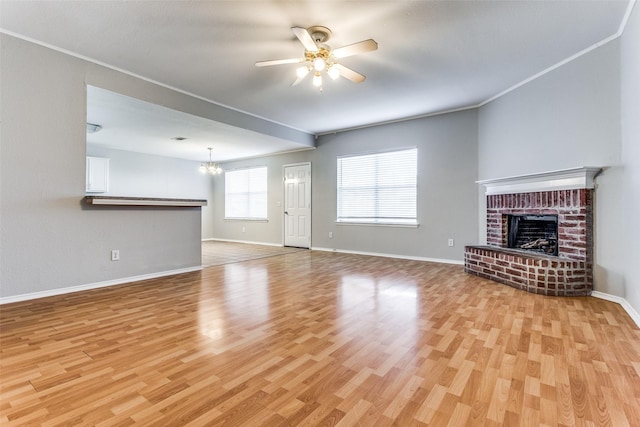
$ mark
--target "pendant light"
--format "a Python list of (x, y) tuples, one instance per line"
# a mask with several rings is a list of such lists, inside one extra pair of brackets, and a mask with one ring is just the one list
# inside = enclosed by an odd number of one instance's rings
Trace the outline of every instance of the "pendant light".
[(199, 168), (200, 172), (215, 175), (221, 174), (224, 170), (218, 165), (220, 164), (212, 162), (212, 147), (208, 147), (209, 153), (209, 162), (205, 163), (202, 163)]

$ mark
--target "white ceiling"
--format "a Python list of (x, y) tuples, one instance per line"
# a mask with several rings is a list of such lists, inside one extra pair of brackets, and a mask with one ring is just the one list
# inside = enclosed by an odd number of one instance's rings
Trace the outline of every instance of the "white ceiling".
[[(271, 136), (174, 110), (92, 86), (87, 86), (87, 122), (103, 126), (99, 132), (87, 134), (87, 142), (95, 146), (201, 161), (209, 160), (207, 147), (213, 147), (212, 158), (217, 162), (267, 155), (277, 152), (287, 152), (310, 148), (291, 141)], [(175, 141), (176, 136), (186, 138), (182, 141)]]
[[(297, 1), (293, 0), (251, 1), (0, 1), (0, 26), (3, 32), (71, 52), (249, 114), (313, 134), (329, 132), (478, 105), (595, 44), (619, 34), (630, 0), (412, 1), (392, 0), (370, 1)], [(147, 128), (131, 129), (138, 123), (156, 123), (148, 128), (169, 133), (162, 138), (194, 135), (192, 143), (157, 154), (202, 159), (202, 147), (212, 143), (219, 160), (262, 155), (267, 151), (288, 151), (301, 145), (233, 128), (159, 107), (148, 112), (140, 107), (135, 120), (125, 119), (127, 109), (145, 106), (139, 101), (95, 92), (96, 104), (90, 98), (88, 117), (103, 122), (104, 130), (93, 135), (107, 138), (107, 117), (120, 115), (120, 137), (128, 141)], [(257, 68), (255, 61), (300, 57), (304, 50), (291, 31), (292, 26), (308, 27), (314, 25), (328, 26), (334, 32), (328, 44), (335, 48), (370, 38), (378, 41), (379, 50), (343, 59), (341, 63), (367, 76), (366, 81), (357, 85), (343, 78), (326, 82), (321, 93), (307, 80), (292, 88), (296, 64)], [(156, 119), (177, 125), (165, 128), (158, 125)]]

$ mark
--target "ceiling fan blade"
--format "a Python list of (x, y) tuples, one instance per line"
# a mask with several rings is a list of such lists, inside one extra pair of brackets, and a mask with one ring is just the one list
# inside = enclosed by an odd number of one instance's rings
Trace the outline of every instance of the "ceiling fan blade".
[(363, 75), (355, 71), (340, 64), (336, 64), (332, 65), (340, 71), (340, 75), (350, 80), (355, 83), (360, 83), (364, 81), (366, 77)]
[(337, 58), (342, 58), (354, 55), (371, 51), (377, 50), (378, 46), (377, 42), (372, 39), (362, 41), (336, 49), (332, 51), (332, 55)]
[(292, 59), (271, 60), (267, 61), (260, 61), (255, 63), (255, 66), (260, 67), (285, 64), (298, 63), (302, 62), (305, 60), (302, 58), (296, 58)]
[(318, 48), (316, 44), (311, 36), (307, 30), (307, 29), (300, 27), (292, 27), (292, 31), (300, 41), (306, 50), (310, 52), (317, 52)]

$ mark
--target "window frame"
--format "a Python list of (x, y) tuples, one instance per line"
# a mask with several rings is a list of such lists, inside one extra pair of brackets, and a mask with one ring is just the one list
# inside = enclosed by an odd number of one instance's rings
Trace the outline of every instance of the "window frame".
[[(405, 148), (397, 148), (372, 152), (338, 156), (336, 162), (336, 221), (336, 225), (387, 226), (415, 228), (419, 226), (418, 217), (418, 147), (407, 147)], [(413, 190), (415, 197), (412, 202), (415, 217), (410, 218), (406, 220), (390, 219), (386, 220), (384, 217), (376, 216), (369, 220), (360, 220), (356, 218), (346, 216), (344, 212), (340, 213), (341, 205), (341, 184), (340, 180), (341, 174), (341, 161), (348, 158), (367, 157), (374, 157), (375, 161), (380, 162), (375, 158), (386, 154), (403, 152), (407, 151), (415, 151), (415, 173)], [(377, 186), (372, 190), (374, 193), (384, 189), (384, 186)], [(377, 205), (380, 200), (376, 194), (372, 200)], [(376, 173), (376, 180), (380, 179), (380, 175)], [(379, 213), (380, 209), (377, 207), (373, 209)], [(397, 164), (393, 168), (398, 169)]]
[[(225, 171), (224, 207), (224, 221), (245, 221), (268, 222), (268, 167), (265, 165), (256, 166), (244, 167)], [(246, 177), (248, 187), (246, 192), (229, 192), (230, 181), (229, 178), (233, 176), (234, 173), (245, 172), (250, 173), (251, 170), (264, 169), (264, 179), (256, 182), (264, 182), (264, 191), (252, 191), (251, 184), (251, 176)], [(246, 195), (246, 204), (249, 210), (245, 211), (249, 216), (228, 216), (228, 207), (230, 203), (229, 195)], [(256, 196), (263, 197), (264, 212), (264, 216), (250, 216), (251, 212), (250, 209), (252, 203)], [(252, 199), (252, 193), (254, 196)]]

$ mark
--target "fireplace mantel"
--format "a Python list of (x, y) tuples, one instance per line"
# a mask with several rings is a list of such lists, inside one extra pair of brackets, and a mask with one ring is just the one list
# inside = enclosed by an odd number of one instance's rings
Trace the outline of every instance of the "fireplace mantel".
[(594, 178), (601, 172), (602, 167), (578, 167), (568, 169), (516, 176), (476, 181), (476, 183), (485, 186), (487, 195), (523, 193), (545, 191), (577, 189), (594, 189)]

